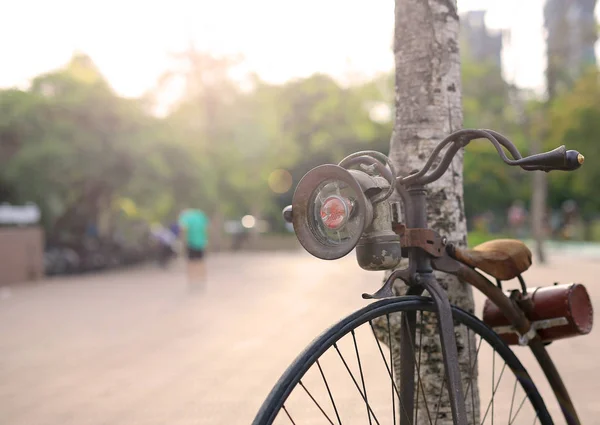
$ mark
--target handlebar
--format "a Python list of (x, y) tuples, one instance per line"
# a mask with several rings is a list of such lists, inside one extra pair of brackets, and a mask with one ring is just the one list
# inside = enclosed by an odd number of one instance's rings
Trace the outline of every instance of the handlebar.
[[(548, 152), (523, 157), (513, 143), (501, 134), (491, 130), (481, 130), (465, 129), (453, 133), (440, 142), (434, 150), (423, 168), (418, 172), (402, 177), (398, 176), (396, 180), (397, 184), (406, 185), (423, 185), (437, 180), (446, 171), (457, 152), (472, 141), (478, 139), (486, 139), (493, 144), (502, 160), (507, 164), (513, 166), (519, 166), (525, 170), (530, 171), (539, 170), (547, 172), (554, 170), (571, 171), (580, 167), (584, 161), (584, 156), (574, 150), (568, 150), (563, 146)], [(440, 153), (447, 146), (448, 146), (439, 164), (431, 172), (430, 170), (434, 162)], [(507, 149), (513, 159), (508, 158), (503, 148)]]
[[(378, 152), (370, 151), (357, 152), (344, 158), (338, 165), (344, 168), (349, 168), (355, 166), (371, 167), (379, 172), (390, 184), (389, 189), (375, 196), (371, 201), (378, 202), (390, 196), (394, 189), (394, 177), (396, 185), (406, 186), (415, 185), (424, 185), (439, 179), (447, 170), (454, 157), (460, 149), (468, 145), (472, 140), (485, 139), (493, 144), (500, 157), (507, 165), (518, 166), (527, 171), (533, 171), (538, 170), (547, 172), (555, 170), (570, 171), (578, 169), (584, 162), (584, 156), (575, 150), (567, 150), (564, 145), (550, 151), (523, 157), (514, 144), (504, 136), (496, 131), (485, 129), (464, 129), (452, 133), (439, 143), (433, 151), (422, 169), (407, 176), (398, 176), (392, 164), (386, 156)], [(291, 205), (284, 210), (284, 220), (291, 223), (293, 218)], [(436, 166), (432, 169), (434, 162), (446, 147), (442, 158)], [(507, 156), (504, 149), (510, 153), (512, 159)]]
[[(577, 151), (573, 150), (566, 150), (564, 145), (551, 151), (543, 153), (522, 157), (516, 148), (510, 141), (500, 134), (491, 130), (483, 130), (498, 140), (501, 145), (507, 147), (515, 159), (513, 160), (508, 159), (499, 145), (495, 144), (497, 150), (503, 161), (509, 165), (517, 165), (526, 170), (540, 170), (549, 172), (553, 170), (572, 171), (577, 169), (584, 163), (584, 156)], [(495, 140), (489, 139), (493, 144)]]
[[(390, 159), (382, 153), (371, 151), (362, 151), (347, 156), (338, 165), (326, 164), (312, 169), (299, 182), (293, 197), (293, 206), (286, 207), (283, 212), (284, 219), (293, 224), (298, 239), (308, 252), (322, 259), (332, 259), (341, 258), (355, 248), (358, 261), (362, 268), (368, 270), (391, 270), (401, 262), (404, 247), (421, 248), (409, 252), (410, 262), (427, 266), (428, 256), (440, 257), (446, 242), (433, 230), (427, 228), (426, 191), (421, 187), (440, 178), (461, 148), (476, 139), (485, 139), (492, 143), (503, 162), (511, 166), (518, 166), (526, 170), (561, 170), (568, 171), (577, 169), (584, 163), (584, 157), (578, 152), (561, 146), (551, 151), (523, 157), (512, 142), (495, 131), (466, 129), (451, 134), (437, 145), (421, 170), (405, 176), (398, 176)], [(396, 203), (385, 201), (398, 189), (404, 209), (404, 223), (401, 227)], [(401, 244), (400, 233), (405, 238)]]

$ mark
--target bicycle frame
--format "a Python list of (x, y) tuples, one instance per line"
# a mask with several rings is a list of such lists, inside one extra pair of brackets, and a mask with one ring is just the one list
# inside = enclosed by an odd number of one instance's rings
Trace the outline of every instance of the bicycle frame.
[[(434, 270), (430, 255), (426, 252), (416, 247), (408, 247), (409, 265), (407, 269), (395, 271), (390, 277), (394, 279), (399, 278), (410, 286), (409, 295), (421, 295), (424, 290), (428, 291), (432, 298), (437, 312), (444, 364), (447, 377), (452, 415), (455, 423), (460, 424), (467, 424), (467, 418), (459, 368), (453, 320), (448, 296), (433, 274)], [(400, 368), (400, 386), (401, 402), (409, 412), (414, 410), (414, 358), (410, 355), (412, 348), (410, 341), (415, 341), (416, 331), (416, 312), (406, 313), (407, 319), (401, 321), (401, 334), (400, 349), (402, 361)], [(399, 185), (398, 189), (401, 194), (406, 213), (405, 217), (406, 229), (427, 229), (426, 198), (426, 191), (422, 185), (414, 185), (407, 189)], [(401, 425), (412, 425), (412, 418), (403, 417), (400, 421)]]
[[(409, 286), (408, 295), (421, 295), (426, 289), (433, 299), (437, 314), (444, 362), (448, 383), (451, 408), (454, 424), (467, 424), (467, 418), (460, 376), (453, 321), (448, 296), (433, 274), (434, 270), (449, 273), (472, 285), (498, 306), (520, 335), (526, 336), (527, 343), (545, 374), (558, 401), (568, 425), (581, 425), (567, 390), (554, 364), (541, 340), (532, 329), (522, 310), (495, 285), (475, 270), (450, 256), (446, 240), (427, 228), (427, 207), (425, 184), (435, 181), (446, 171), (456, 153), (476, 137), (470, 137), (475, 130), (462, 130), (442, 141), (436, 148), (422, 170), (406, 177), (396, 177), (396, 189), (400, 195), (403, 204), (405, 227), (399, 230), (404, 234), (416, 234), (429, 231), (429, 240), (419, 244), (418, 238), (404, 238), (402, 246), (408, 250), (409, 266), (405, 269), (394, 271), (380, 290), (368, 298), (381, 298), (393, 295), (392, 286), (395, 279), (401, 279)], [(414, 382), (415, 364), (410, 352), (416, 333), (416, 313), (406, 313), (407, 319), (401, 321), (401, 346), (400, 385), (402, 402), (409, 412), (414, 410)], [(539, 155), (536, 161), (531, 161), (531, 157), (523, 158), (512, 143), (498, 133), (486, 130), (491, 137), (485, 137), (493, 143), (504, 162), (530, 170), (567, 169), (555, 164), (548, 165), (548, 156), (559, 150)], [(437, 155), (448, 143), (456, 142), (448, 148), (438, 166), (427, 174)], [(400, 425), (412, 425), (412, 418), (401, 417)], [(508, 160), (500, 146), (507, 148), (515, 160)], [(577, 160), (580, 166), (584, 158), (577, 152)]]
[[(409, 287), (408, 295), (421, 295), (426, 289), (432, 297), (438, 313), (438, 321), (445, 369), (447, 373), (450, 400), (454, 423), (467, 424), (464, 399), (461, 383), (453, 324), (448, 296), (433, 274), (434, 270), (449, 273), (470, 284), (497, 305), (521, 335), (528, 335), (532, 326), (521, 309), (495, 285), (477, 271), (453, 258), (444, 250), (441, 256), (433, 257), (418, 246), (408, 247), (409, 265), (408, 269), (398, 270), (390, 274), (390, 282), (398, 278), (404, 281)], [(528, 345), (546, 376), (561, 408), (567, 424), (572, 425), (581, 425), (567, 390), (554, 364), (539, 337), (535, 335), (528, 341)], [(412, 349), (410, 342), (415, 340), (416, 330), (416, 313), (407, 313), (407, 319), (401, 321), (401, 345), (400, 386), (403, 405), (410, 411), (414, 410), (414, 373), (415, 368), (414, 359), (410, 354)], [(425, 191), (423, 186), (413, 186), (409, 188), (399, 187), (405, 209), (409, 213), (405, 215), (406, 230), (417, 230), (426, 229), (426, 214)], [(412, 425), (407, 418), (401, 417), (401, 425)], [(385, 292), (384, 285), (383, 292), (373, 296), (377, 298), (390, 295)]]
[[(396, 175), (393, 165), (385, 155), (373, 151), (358, 152), (343, 159), (338, 165), (324, 165), (311, 170), (300, 182), (294, 195), (293, 209), (284, 210), (284, 215), (293, 221), (296, 234), (300, 242), (311, 254), (324, 259), (335, 259), (344, 256), (356, 246), (360, 266), (369, 270), (393, 269), (403, 257), (408, 257), (408, 267), (391, 273), (382, 287), (372, 295), (363, 294), (364, 299), (394, 297), (393, 285), (396, 279), (403, 280), (408, 287), (408, 295), (421, 295), (426, 289), (432, 297), (437, 315), (451, 408), (454, 423), (460, 425), (467, 424), (466, 408), (462, 389), (452, 314), (448, 296), (433, 274), (436, 270), (452, 274), (478, 289), (498, 307), (520, 336), (520, 344), (529, 346), (543, 370), (557, 398), (567, 423), (571, 425), (580, 425), (574, 406), (562, 381), (540, 338), (519, 306), (486, 278), (454, 257), (455, 248), (434, 230), (427, 227), (427, 212), (426, 185), (439, 179), (447, 170), (456, 154), (473, 140), (482, 138), (491, 141), (504, 163), (525, 169), (546, 171), (557, 170), (568, 171), (578, 169), (585, 160), (579, 152), (560, 147), (545, 153), (522, 157), (518, 150), (507, 138), (491, 130), (465, 130), (454, 132), (439, 143), (421, 170), (405, 176)], [(362, 213), (354, 226), (362, 229), (348, 238), (338, 247), (324, 243), (314, 235), (314, 230), (307, 220), (309, 208), (314, 202), (315, 187), (330, 179), (342, 181), (356, 194), (355, 207), (345, 205), (338, 192), (338, 198), (345, 215), (353, 208)], [(415, 362), (411, 354), (416, 332), (416, 313), (412, 312), (401, 323), (400, 355), (402, 359), (400, 370), (401, 403), (409, 411), (414, 411)], [(404, 214), (404, 223), (390, 218), (387, 212), (374, 218), (374, 204), (386, 201), (395, 189), (400, 196)], [(348, 169), (360, 165), (372, 175), (376, 170), (387, 185), (372, 181), (364, 183), (366, 173), (351, 174)], [(372, 248), (359, 251), (362, 236), (369, 240)], [(412, 418), (402, 416), (400, 425), (412, 425)], [(435, 160), (447, 146), (442, 157), (434, 167)], [(368, 200), (365, 194), (370, 189), (379, 189), (372, 192)], [(508, 158), (504, 149), (512, 155), (512, 159)], [(400, 235), (400, 243), (394, 233)]]

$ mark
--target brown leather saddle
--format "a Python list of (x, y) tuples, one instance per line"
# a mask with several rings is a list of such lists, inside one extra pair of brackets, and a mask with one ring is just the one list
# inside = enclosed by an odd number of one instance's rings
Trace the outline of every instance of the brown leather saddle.
[(514, 278), (526, 271), (532, 265), (532, 253), (522, 241), (511, 239), (498, 239), (483, 243), (471, 249), (460, 249), (456, 248), (455, 253), (456, 259), (474, 268), (477, 268), (499, 280), (509, 280)]

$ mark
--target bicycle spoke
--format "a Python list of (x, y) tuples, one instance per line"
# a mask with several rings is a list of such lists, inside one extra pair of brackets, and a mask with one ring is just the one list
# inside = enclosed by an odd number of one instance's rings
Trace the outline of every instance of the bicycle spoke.
[[(420, 378), (421, 357), (422, 349), (423, 322), (423, 313), (422, 311), (418, 313), (420, 318), (419, 337), (419, 353), (417, 367), (417, 373)], [(419, 391), (417, 390), (416, 404), (415, 411), (415, 423), (418, 423), (418, 416), (419, 408), (418, 410), (419, 400)], [(422, 395), (425, 400), (425, 394)], [(431, 424), (431, 417), (430, 422)]]
[(327, 381), (325, 377), (324, 373), (318, 360), (317, 359), (316, 363), (317, 365), (325, 385), (331, 401), (334, 410), (338, 421), (338, 424), (341, 425), (341, 420), (334, 400)]
[(527, 399), (527, 395), (525, 395), (519, 406), (519, 407), (516, 412), (515, 415), (511, 421), (510, 419), (509, 425), (512, 425), (517, 416), (524, 404)]
[(395, 407), (395, 395), (397, 395), (399, 400), (400, 405), (400, 409), (407, 419), (410, 417), (408, 415), (400, 397), (399, 391), (396, 385), (393, 375), (393, 366), (390, 370), (390, 365), (393, 365), (392, 351), (391, 342), (391, 333), (389, 321), (389, 314), (388, 316), (388, 335), (390, 343), (390, 361), (389, 365), (385, 358), (385, 356), (381, 347), (381, 344), (378, 339), (375, 335), (375, 331), (373, 325), (371, 321), (369, 321), (369, 325), (370, 324), (381, 355), (392, 384), (392, 399), (393, 415), (394, 425), (396, 424)]
[(334, 343), (333, 346), (336, 350), (340, 358), (354, 383), (357, 390), (365, 402), (368, 410), (370, 411), (373, 416), (373, 418), (378, 425), (380, 425), (380, 424), (376, 416), (372, 410), (360, 388), (353, 374), (349, 368), (346, 362), (337, 345), (337, 343)]
[[(471, 396), (472, 404), (471, 408), (472, 414), (472, 424), (474, 425), (476, 424), (475, 415), (475, 395), (474, 391), (471, 391)], [(467, 340), (468, 348), (469, 364), (470, 369), (471, 367), (471, 352), (470, 335), (470, 331), (467, 327)], [(473, 374), (474, 368), (470, 370), (469, 377), (469, 381), (467, 389), (468, 391), (469, 385), (471, 385), (473, 381)], [(467, 394), (465, 394), (465, 400), (467, 400)], [(480, 343), (481, 345), (481, 341), (480, 339)]]
[[(436, 316), (430, 304), (422, 310), (409, 305), (404, 311), (385, 311), (366, 317), (363, 321), (331, 334), (335, 340), (326, 334), (318, 344), (328, 343), (321, 356), (307, 357), (303, 361), (311, 365), (296, 375), (294, 397), (285, 396), (278, 404), (280, 424), (300, 425), (304, 419), (327, 425), (347, 425), (348, 421), (359, 421), (367, 425), (390, 425), (426, 423), (432, 425), (451, 420), (448, 402), (449, 384), (445, 367), (429, 369), (429, 360), (439, 359), (439, 334), (435, 332)], [(498, 347), (499, 340), (477, 324), (471, 316), (458, 314), (455, 330), (462, 353), (460, 369), (464, 371), (461, 387), (465, 388), (465, 400), (468, 408), (466, 425), (517, 425), (523, 423), (538, 425), (544, 422), (546, 412), (543, 405), (531, 399), (532, 406), (523, 407), (530, 399), (526, 386), (521, 384), (521, 365), (509, 357)], [(477, 393), (479, 353), (486, 357), (491, 350), (493, 361), (486, 360), (486, 379), (491, 378), (491, 386), (482, 382), (481, 391), (487, 394), (480, 401)], [(380, 356), (373, 352), (372, 342), (362, 340), (369, 337), (360, 333), (370, 327)], [(505, 381), (513, 380), (513, 392), (508, 405), (510, 382), (502, 383), (505, 375), (511, 375)], [(357, 392), (352, 389), (344, 375), (345, 368)], [(391, 328), (401, 324), (402, 336)], [(324, 354), (331, 354), (342, 363), (332, 358), (332, 365)], [(376, 365), (378, 356), (382, 360), (384, 369)], [(400, 370), (407, 375), (405, 381), (401, 382)], [(497, 408), (495, 397), (502, 394)], [(319, 371), (310, 375), (310, 367)], [(389, 417), (390, 400), (393, 419)], [(525, 388), (517, 394), (517, 386)], [(324, 371), (331, 366), (335, 372)], [(358, 348), (359, 338), (364, 347)], [(339, 378), (343, 387), (337, 388)], [(372, 388), (367, 390), (367, 379)], [(483, 404), (486, 397), (488, 401), (487, 406)], [(289, 401), (298, 402), (298, 407)], [(384, 383), (387, 378), (391, 384)], [(332, 354), (333, 348), (338, 355)]]
[(496, 393), (506, 367), (506, 362), (504, 364), (497, 382), (498, 383), (494, 384), (495, 378), (495, 351), (493, 352), (492, 381), (492, 394), (491, 399), (487, 407), (486, 412), (482, 421), (481, 424), (483, 424), (491, 407), (492, 413), (492, 425), (493, 425), (494, 415), (494, 407), (495, 393)]
[[(495, 350), (493, 351), (492, 372), (492, 395), (491, 399), (492, 405), (492, 424), (490, 425), (493, 425), (494, 413), (494, 396), (495, 391), (494, 386), (495, 366)], [(487, 410), (485, 416), (484, 414), (484, 419), (487, 414)]]
[(510, 425), (510, 418), (512, 417), (512, 413), (513, 409), (514, 401), (516, 393), (517, 384), (518, 382), (517, 378), (515, 378), (515, 383), (513, 388), (513, 392), (511, 400), (511, 404), (509, 414), (509, 422), (508, 422)]
[[(425, 398), (425, 390), (424, 389), (420, 374), (420, 370), (417, 370), (417, 395), (419, 387), (423, 393), (423, 397)], [(411, 351), (413, 355), (413, 359), (415, 364), (417, 363), (414, 351), (414, 346), (410, 332), (408, 333), (409, 337), (409, 343), (411, 347)], [(425, 399), (425, 406), (430, 425), (432, 423), (431, 416), (428, 405)], [(408, 322), (406, 314), (403, 314), (407, 327), (408, 327)]]
[[(365, 402), (367, 406), (369, 406), (368, 401), (368, 397), (365, 384), (363, 372), (358, 349), (356, 341), (355, 332), (356, 331), (352, 330), (351, 333), (353, 340), (354, 345), (358, 364), (361, 380), (364, 393)], [(372, 425), (371, 416), (369, 412), (369, 409), (367, 407), (367, 415), (369, 420), (369, 424)]]
[[(391, 370), (384, 358), (382, 350), (379, 342), (376, 337), (376, 340), (387, 370), (391, 380), (392, 386), (392, 397), (393, 417), (394, 425), (396, 425), (395, 404), (395, 400), (394, 391), (395, 389), (399, 401), (401, 405), (401, 410), (405, 410), (402, 404), (395, 382), (393, 374), (393, 355), (392, 342), (390, 324), (389, 318), (389, 314), (386, 314), (388, 333), (389, 350)], [(370, 321), (371, 326), (372, 328), (372, 324)]]
[(320, 405), (308, 390), (301, 380), (300, 379), (299, 384), (315, 404), (331, 425), (334, 425), (330, 418), (329, 417), (325, 412)]
[(438, 424), (437, 423), (439, 410), (441, 403), (441, 401), (445, 384), (446, 380), (446, 378), (444, 378), (443, 382), (442, 380), (442, 385), (436, 409), (435, 416), (435, 420), (434, 425)]
[[(470, 366), (470, 376), (472, 376), (478, 361), (478, 356), (483, 340), (484, 339), (480, 337), (480, 338), (474, 361)], [(468, 383), (465, 392), (465, 397), (467, 397), (471, 384), (473, 380), (471, 378)], [(472, 397), (474, 397), (474, 394), (472, 394)]]
[(284, 404), (282, 407), (288, 418), (293, 425), (296, 425), (294, 421), (286, 408)]

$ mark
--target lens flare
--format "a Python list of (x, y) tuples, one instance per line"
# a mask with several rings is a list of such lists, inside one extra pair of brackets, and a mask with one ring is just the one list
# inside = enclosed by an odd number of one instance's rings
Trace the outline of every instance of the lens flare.
[(287, 170), (283, 169), (277, 169), (270, 173), (268, 180), (268, 184), (271, 190), (276, 193), (281, 194), (286, 193), (291, 188), (292, 184), (292, 176)]
[(254, 216), (250, 215), (245, 215), (241, 220), (242, 226), (249, 229), (254, 227), (256, 224), (256, 220)]

